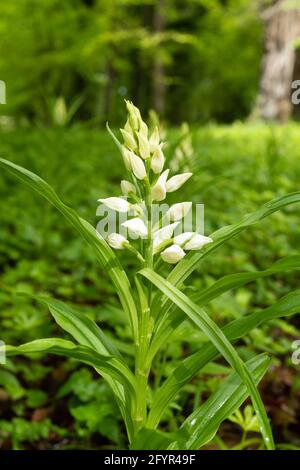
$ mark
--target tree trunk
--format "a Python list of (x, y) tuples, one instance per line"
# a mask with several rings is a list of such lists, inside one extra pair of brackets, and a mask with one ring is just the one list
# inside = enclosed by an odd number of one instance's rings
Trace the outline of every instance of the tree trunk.
[[(159, 115), (163, 115), (165, 110), (165, 76), (164, 65), (161, 56), (159, 47), (154, 58), (153, 71), (153, 93), (154, 108)], [(154, 33), (158, 34), (163, 32), (165, 28), (164, 5), (164, 0), (158, 0), (155, 7), (154, 11), (153, 24)]]
[(264, 42), (265, 48), (262, 67), (262, 74), (258, 102), (259, 116), (265, 120), (273, 120), (281, 122), (286, 122), (289, 118), (292, 112), (291, 93), (291, 86), (296, 59), (296, 52), (293, 46), (293, 42), (300, 34), (300, 8), (286, 9), (284, 7), (285, 0), (277, 0), (274, 5), (267, 9), (263, 14), (263, 18), (266, 23), (265, 38)]

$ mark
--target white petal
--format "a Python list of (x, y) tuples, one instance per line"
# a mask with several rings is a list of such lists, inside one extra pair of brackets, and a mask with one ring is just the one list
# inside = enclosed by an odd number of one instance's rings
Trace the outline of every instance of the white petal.
[(129, 149), (134, 151), (137, 147), (136, 141), (135, 140), (133, 136), (128, 132), (123, 129), (120, 129), (121, 132), (124, 140), (125, 145), (129, 148)]
[(142, 159), (136, 155), (132, 152), (130, 154), (130, 161), (132, 170), (137, 179), (142, 180), (145, 178), (146, 178), (146, 171), (145, 166)]
[(128, 212), (128, 211), (130, 208), (130, 204), (124, 199), (116, 197), (109, 197), (111, 198), (98, 199), (99, 202), (101, 202), (111, 209), (120, 212)]
[(177, 226), (178, 226), (179, 222), (175, 222), (175, 223), (163, 227), (155, 232), (153, 236), (153, 251), (154, 253), (158, 252), (156, 250), (159, 245), (163, 242), (171, 239), (174, 231)]
[(211, 243), (214, 241), (209, 237), (207, 237), (199, 234), (195, 234), (191, 239), (191, 240), (187, 242), (184, 246), (184, 249), (189, 250), (198, 250), (202, 248), (205, 245), (209, 243)]
[(161, 201), (165, 199), (166, 197), (166, 189), (164, 184), (161, 184), (157, 183), (152, 187), (151, 192), (151, 193), (153, 200), (157, 201)]
[(168, 180), (166, 184), (166, 188), (167, 192), (173, 192), (180, 188), (192, 175), (192, 173), (184, 173), (182, 174), (176, 175), (172, 177)]
[(161, 146), (157, 146), (155, 150), (151, 159), (151, 168), (154, 173), (159, 174), (163, 169), (165, 160), (164, 155), (162, 151)]
[(140, 131), (138, 134), (139, 149), (139, 153), (142, 158), (146, 160), (146, 159), (150, 158), (150, 148), (149, 143), (147, 139)]
[(122, 146), (122, 152), (123, 160), (125, 167), (128, 171), (131, 171), (130, 151), (124, 146)]
[(172, 264), (174, 264), (181, 260), (185, 255), (185, 253), (181, 247), (177, 245), (172, 245), (164, 250), (161, 254), (162, 259), (166, 262)]
[(135, 194), (136, 193), (136, 189), (134, 185), (130, 182), (126, 180), (122, 180), (121, 183), (121, 189), (122, 193), (126, 196), (131, 192)]
[[(174, 237), (174, 243), (179, 245), (181, 246), (186, 243), (186, 242), (190, 240), (195, 236), (195, 232), (184, 232), (184, 233), (177, 235), (179, 236)], [(184, 248), (186, 247), (185, 245)]]
[(153, 132), (150, 137), (149, 141), (150, 147), (150, 151), (153, 153), (155, 149), (159, 144), (159, 131), (157, 126), (156, 126)]
[(159, 177), (157, 181), (158, 184), (164, 184), (165, 186), (168, 176), (170, 170), (168, 169), (166, 169)]
[(170, 207), (166, 214), (168, 218), (172, 221), (176, 221), (180, 220), (187, 215), (187, 214), (190, 210), (192, 206), (192, 202), (184, 202), (182, 203), (177, 203)]
[(129, 229), (129, 231), (136, 235), (140, 237), (145, 237), (148, 235), (148, 231), (144, 221), (137, 217), (127, 221), (121, 224), (123, 226)]
[(125, 237), (117, 233), (112, 233), (107, 237), (107, 241), (110, 246), (115, 249), (120, 250), (124, 249), (128, 243), (129, 243)]

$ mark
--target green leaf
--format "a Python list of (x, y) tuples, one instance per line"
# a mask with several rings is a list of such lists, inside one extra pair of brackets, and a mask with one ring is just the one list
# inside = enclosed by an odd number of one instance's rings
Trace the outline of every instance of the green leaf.
[[(90, 319), (73, 308), (60, 301), (44, 296), (31, 296), (31, 297), (44, 304), (48, 307), (58, 325), (73, 336), (81, 345), (87, 346), (104, 355), (110, 355), (116, 357), (120, 360), (124, 367), (127, 367), (121, 355), (106, 335), (102, 331), (95, 322)], [(104, 372), (102, 372), (103, 377), (106, 379), (117, 399), (123, 415), (124, 417), (126, 414), (126, 403), (128, 400), (124, 394), (123, 386), (118, 383), (114, 379)], [(97, 368), (96, 369), (100, 374), (101, 372)]]
[(177, 264), (168, 277), (168, 281), (174, 285), (181, 283), (196, 269), (200, 260), (212, 253), (230, 239), (246, 229), (286, 206), (300, 202), (300, 191), (299, 191), (278, 197), (267, 203), (253, 213), (245, 217), (238, 223), (224, 227), (215, 232), (209, 236), (213, 239), (213, 243), (205, 246), (201, 251), (191, 252)]
[(71, 357), (89, 365), (95, 368), (101, 372), (107, 374), (112, 377), (125, 387), (133, 391), (135, 383), (135, 378), (131, 371), (117, 358), (100, 354), (88, 347), (74, 344), (73, 342), (67, 340), (56, 338), (48, 338), (44, 339), (36, 340), (17, 346), (6, 345), (4, 346), (0, 346), (0, 352), (3, 348), (7, 356), (14, 356), (20, 354), (48, 353)]
[(122, 362), (123, 360), (121, 354), (97, 324), (85, 315), (74, 308), (60, 301), (44, 296), (34, 296), (30, 295), (31, 297), (44, 304), (48, 307), (58, 325), (73, 336), (80, 344), (91, 347), (101, 354), (114, 356), (118, 357)]
[[(130, 446), (131, 450), (164, 450), (168, 448), (170, 444), (176, 441), (183, 436), (183, 432), (173, 433), (168, 433), (143, 427), (137, 434), (133, 442)], [(185, 435), (188, 437), (188, 434)]]
[[(269, 268), (263, 271), (257, 271), (231, 274), (223, 277), (206, 289), (191, 295), (189, 298), (199, 306), (203, 306), (225, 292), (231, 289), (240, 287), (252, 281), (277, 273), (300, 269), (300, 255), (295, 255), (278, 260)], [(153, 340), (151, 346), (150, 356), (151, 360), (159, 349), (166, 341), (170, 334), (185, 320), (185, 315), (178, 309), (175, 311), (171, 310), (167, 311), (165, 315), (158, 320), (156, 328), (153, 335)]]
[(186, 314), (206, 335), (236, 372), (238, 373), (242, 380), (247, 386), (250, 395), (261, 426), (262, 434), (267, 449), (274, 449), (274, 444), (271, 429), (265, 409), (250, 372), (222, 331), (210, 318), (205, 311), (192, 302), (188, 297), (181, 292), (175, 287), (163, 278), (150, 269), (145, 268), (139, 272), (166, 295), (170, 298), (170, 300), (186, 313)]
[(206, 304), (230, 289), (237, 288), (256, 280), (276, 273), (285, 272), (295, 270), (300, 270), (300, 255), (295, 255), (284, 258), (277, 261), (268, 269), (261, 271), (245, 272), (228, 275), (221, 278), (208, 288), (191, 296), (191, 298), (196, 304), (201, 306)]
[[(190, 252), (176, 265), (169, 275), (167, 279), (173, 286), (178, 286), (184, 282), (187, 278), (197, 267), (200, 261), (211, 254), (230, 239), (275, 212), (286, 206), (300, 202), (300, 191), (276, 198), (265, 204), (255, 212), (245, 217), (238, 223), (224, 227), (210, 235), (214, 242), (203, 247), (200, 251)], [(153, 310), (159, 313), (162, 319), (173, 304), (166, 298), (161, 299), (161, 296), (157, 296), (153, 305)]]
[[(224, 380), (218, 390), (214, 393), (196, 410), (186, 419), (181, 428), (190, 435), (186, 442), (186, 448), (190, 450), (194, 449), (198, 449), (211, 440), (218, 430), (221, 423), (235, 412), (242, 404), (248, 396), (248, 392), (246, 386), (241, 381), (240, 377), (235, 372)], [(262, 354), (248, 361), (246, 364), (256, 384), (258, 384), (266, 372), (270, 363), (270, 359), (266, 354)]]
[[(216, 347), (209, 343), (202, 346), (201, 350), (184, 359), (155, 393), (151, 409), (148, 418), (148, 423), (149, 427), (156, 427), (167, 406), (174, 398), (182, 387), (196, 375), (208, 363), (216, 358), (219, 353)], [(256, 328), (263, 323), (277, 318), (291, 315), (299, 312), (300, 306), (300, 289), (288, 294), (281, 299), (276, 304), (265, 309), (255, 312), (248, 316), (233, 321), (225, 326), (222, 330), (228, 340), (232, 342), (247, 335), (252, 329)]]
[(22, 386), (17, 378), (10, 372), (3, 369), (0, 369), (0, 385), (4, 387), (4, 388), (10, 396), (12, 400), (17, 400), (24, 396), (25, 394), (25, 390)]
[(137, 317), (137, 313), (134, 300), (131, 294), (131, 288), (129, 280), (124, 270), (114, 252), (100, 235), (98, 235), (95, 228), (85, 220), (79, 217), (76, 211), (64, 204), (51, 186), (38, 176), (22, 167), (4, 159), (0, 159), (0, 167), (7, 169), (47, 200), (60, 211), (63, 215), (78, 231), (86, 241), (93, 249), (104, 270), (109, 274), (118, 294), (124, 310), (129, 318), (134, 338), (137, 338), (138, 322)]

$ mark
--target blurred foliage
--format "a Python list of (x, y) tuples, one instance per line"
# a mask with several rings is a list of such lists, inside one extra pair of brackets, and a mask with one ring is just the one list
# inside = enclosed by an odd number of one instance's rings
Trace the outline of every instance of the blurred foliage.
[[(87, 315), (99, 322), (104, 331), (113, 338), (118, 337), (117, 346), (130, 359), (134, 353), (127, 344), (129, 331), (105, 272), (98, 265), (76, 234), (48, 204), (43, 202), (9, 174), (0, 172), (0, 322), (1, 340), (15, 344), (41, 337), (63, 334), (50, 318), (48, 312), (27, 297), (16, 292), (47, 293), (70, 304), (75, 304)], [(50, 357), (28, 359), (17, 358), (0, 368), (0, 448), (105, 448), (109, 446), (124, 447), (124, 436), (118, 411), (105, 384), (89, 370), (73, 361)], [(194, 172), (193, 183), (181, 189), (182, 198), (205, 204), (205, 233), (234, 222), (276, 196), (299, 190), (300, 172), (299, 126), (295, 123), (280, 127), (254, 124), (229, 126), (210, 126), (190, 129), (188, 162)], [(121, 157), (107, 133), (76, 126), (66, 130), (62, 126), (51, 129), (19, 129), (1, 134), (1, 151), (2, 155), (36, 172), (52, 184), (67, 203), (96, 225), (97, 198), (119, 193), (118, 185), (122, 175)], [(299, 370), (291, 364), (291, 341), (299, 336), (300, 319), (296, 316), (289, 321), (277, 320), (255, 330), (238, 343), (239, 354), (247, 360), (257, 351), (269, 351), (274, 357), (273, 368), (263, 383), (263, 395), (272, 418), (277, 442), (299, 445), (300, 386), (296, 379)], [(281, 257), (297, 253), (300, 238), (299, 207), (291, 207), (274, 215), (231, 241), (201, 265), (185, 287), (192, 290), (204, 288), (228, 273), (264, 269)], [(266, 278), (224, 294), (220, 299), (211, 302), (206, 309), (221, 324), (273, 304), (280, 297), (299, 286), (299, 273), (293, 272)], [(165, 413), (162, 427), (171, 431), (218, 386), (219, 381), (231, 370), (221, 361), (209, 364)], [(165, 377), (169, 376), (188, 351), (197, 351), (207, 339), (187, 321), (174, 334), (154, 364), (156, 386)], [(187, 138), (187, 129), (185, 125), (183, 131), (171, 130), (166, 135), (169, 144), (166, 148), (167, 159), (172, 160)], [(220, 431), (219, 444), (229, 441), (226, 424)], [(119, 254), (130, 272), (130, 260), (124, 252)], [(247, 419), (248, 410), (238, 417), (239, 425)]]
[[(7, 84), (7, 105), (1, 107), (1, 113), (10, 116), (19, 123), (42, 123), (48, 125), (67, 125), (75, 115), (76, 119), (104, 122), (108, 120), (118, 122), (121, 114), (120, 97), (131, 98), (143, 111), (156, 107), (158, 91), (155, 82), (163, 88), (163, 102), (158, 111), (173, 123), (213, 119), (220, 121), (230, 121), (248, 116), (254, 102), (258, 83), (262, 50), (262, 27), (258, 10), (258, 0), (133, 0), (13, 0), (0, 3), (0, 78)], [(161, 19), (161, 27), (157, 27), (157, 14)], [(158, 65), (160, 76), (156, 77)]]

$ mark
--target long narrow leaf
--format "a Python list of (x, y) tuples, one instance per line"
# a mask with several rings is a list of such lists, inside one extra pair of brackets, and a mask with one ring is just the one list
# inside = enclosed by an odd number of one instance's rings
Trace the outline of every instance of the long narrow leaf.
[(130, 283), (126, 274), (113, 251), (105, 241), (97, 233), (95, 228), (85, 220), (79, 217), (76, 211), (64, 204), (50, 185), (38, 176), (22, 167), (4, 159), (0, 159), (0, 166), (8, 170), (42, 196), (60, 211), (64, 216), (78, 231), (87, 242), (93, 249), (98, 259), (105, 270), (110, 276), (114, 284), (125, 312), (129, 318), (134, 337), (137, 338), (137, 331), (138, 325), (136, 307), (130, 289)]
[[(224, 227), (210, 235), (214, 242), (205, 246), (198, 252), (191, 252), (180, 261), (174, 268), (169, 275), (167, 279), (173, 286), (178, 286), (184, 282), (187, 278), (197, 267), (200, 261), (211, 254), (229, 240), (243, 231), (267, 217), (276, 211), (280, 210), (286, 206), (300, 202), (300, 190), (274, 199), (271, 201), (265, 204), (255, 212), (245, 217), (238, 223)], [(162, 299), (159, 295), (154, 304), (154, 310), (159, 311), (162, 318), (164, 317), (172, 305), (169, 299), (165, 297)]]
[[(189, 437), (186, 442), (186, 448), (190, 450), (194, 449), (198, 449), (211, 440), (219, 429), (220, 424), (237, 410), (242, 404), (248, 396), (248, 392), (246, 387), (241, 381), (240, 377), (235, 372), (227, 378), (222, 383), (216, 392), (211, 395), (207, 400), (186, 419), (181, 428)], [(270, 359), (266, 354), (262, 354), (248, 361), (246, 364), (256, 384), (258, 384), (266, 372), (270, 363)]]
[(94, 350), (85, 346), (77, 345), (70, 341), (57, 338), (47, 338), (45, 339), (35, 340), (31, 342), (23, 344), (19, 346), (1, 346), (1, 351), (3, 348), (7, 356), (14, 356), (19, 354), (48, 353), (71, 357), (87, 364), (106, 374), (108, 374), (133, 392), (135, 381), (134, 376), (127, 366), (126, 366), (118, 359), (114, 357), (101, 355)]
[(199, 261), (213, 252), (227, 241), (258, 222), (286, 206), (300, 202), (300, 191), (299, 191), (278, 197), (267, 203), (253, 213), (245, 217), (238, 223), (224, 227), (213, 233), (211, 236), (214, 242), (206, 246), (199, 252), (191, 252), (177, 264), (168, 277), (169, 282), (175, 285), (184, 281), (197, 267)]
[[(183, 386), (195, 376), (209, 362), (215, 359), (219, 353), (218, 349), (210, 343), (202, 345), (200, 350), (183, 360), (162, 385), (155, 393), (151, 409), (148, 418), (148, 423), (149, 427), (156, 427), (162, 415), (171, 401)], [(300, 289), (285, 296), (275, 304), (263, 310), (260, 310), (246, 317), (235, 320), (224, 327), (222, 331), (229, 341), (233, 342), (246, 335), (252, 330), (261, 324), (274, 319), (299, 313), (300, 309)]]
[[(269, 268), (263, 271), (243, 272), (225, 276), (218, 280), (212, 285), (205, 289), (190, 296), (191, 300), (201, 307), (226, 292), (231, 289), (240, 287), (250, 282), (276, 273), (296, 270), (300, 269), (300, 255), (295, 255), (284, 258), (277, 261)], [(185, 320), (185, 316), (178, 308), (176, 311), (170, 310), (162, 317), (158, 320), (156, 330), (154, 331), (149, 360), (152, 360), (154, 356), (159, 349), (166, 341), (171, 333)]]
[(263, 438), (267, 449), (274, 449), (274, 445), (272, 433), (265, 409), (250, 372), (222, 331), (210, 318), (203, 309), (200, 308), (195, 304), (186, 296), (171, 284), (163, 278), (150, 269), (146, 268), (139, 272), (173, 301), (177, 306), (183, 310), (186, 314), (207, 336), (210, 340), (217, 348), (226, 360), (239, 375), (247, 387), (260, 423)]

